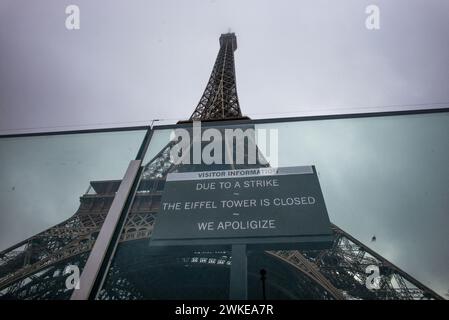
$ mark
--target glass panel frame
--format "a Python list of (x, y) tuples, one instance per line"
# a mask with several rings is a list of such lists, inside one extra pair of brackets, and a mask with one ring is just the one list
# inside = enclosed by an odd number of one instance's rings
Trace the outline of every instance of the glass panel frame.
[[(248, 124), (254, 125), (279, 124), (291, 122), (311, 121), (316, 120), (320, 121), (324, 120), (347, 119), (363, 118), (382, 117), (390, 117), (393, 122), (396, 116), (407, 115), (434, 114), (449, 113), (449, 108), (441, 109), (415, 110), (406, 111), (387, 112), (364, 114), (334, 115), (328, 116), (298, 117), (293, 118), (273, 119), (244, 120), (224, 121), (202, 122), (202, 127), (214, 127), (221, 124), (229, 125)], [(133, 201), (138, 192), (137, 187), (140, 181), (140, 174), (138, 174), (135, 179), (133, 184), (128, 188), (129, 195), (123, 210), (121, 211), (120, 220), (116, 228), (107, 230), (113, 233), (113, 238), (103, 252), (99, 252), (105, 256), (105, 258), (101, 266), (100, 272), (93, 277), (92, 284), (94, 288), (90, 295), (86, 298), (93, 299), (97, 297), (103, 282), (107, 274), (111, 269), (111, 262), (115, 255), (120, 236)], [(144, 127), (146, 134), (141, 143), (140, 148), (135, 160), (142, 161), (151, 142), (155, 131), (192, 126), (188, 123), (181, 123), (181, 124), (150, 127)], [(14, 135), (16, 137), (40, 135), (52, 135), (61, 133), (46, 133), (42, 134)], [(100, 130), (91, 130), (88, 132), (107, 132), (118, 131), (114, 129), (104, 129)], [(160, 193), (163, 184), (157, 184), (156, 191)], [(136, 127), (132, 128), (125, 128), (121, 130), (129, 130), (144, 129), (141, 127)], [(0, 139), (10, 137), (14, 136), (0, 136)], [(104, 230), (106, 226), (102, 226), (100, 232)], [(72, 132), (76, 134), (82, 132)], [(250, 298), (255, 296), (250, 294)]]

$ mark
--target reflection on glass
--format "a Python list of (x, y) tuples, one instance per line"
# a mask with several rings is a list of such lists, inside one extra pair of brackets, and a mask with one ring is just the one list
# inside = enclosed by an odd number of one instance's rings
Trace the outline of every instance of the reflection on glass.
[[(407, 283), (411, 276), (443, 296), (449, 288), (449, 274), (446, 269), (449, 258), (449, 245), (447, 229), (449, 225), (449, 113), (444, 113), (430, 114), (291, 122), (256, 125), (256, 128), (278, 129), (279, 166), (310, 165), (316, 166), (331, 222), (351, 235), (353, 240), (339, 230), (336, 234), (339, 246), (335, 252), (308, 253), (309, 261), (313, 261), (329, 279), (339, 279), (331, 284), (336, 288), (345, 288), (354, 277), (345, 279), (345, 272), (358, 270), (356, 289), (346, 292), (344, 297), (372, 299), (381, 298), (420, 298), (422, 292)], [(355, 243), (356, 239), (409, 274), (398, 277), (397, 267), (381, 266), (380, 273), (384, 275), (388, 285), (397, 289), (394, 294), (386, 289), (366, 290), (366, 266), (379, 264), (379, 260), (370, 253), (360, 251), (360, 246)], [(349, 256), (356, 262), (351, 265), (348, 261)], [(330, 270), (339, 274), (329, 274)]]
[(0, 213), (0, 299), (68, 299), (73, 289), (74, 279), (68, 276), (75, 276), (82, 271), (84, 265), (130, 160), (134, 159), (146, 131), (138, 131), (8, 138), (0, 138)]
[[(417, 299), (438, 297), (432, 289), (443, 295), (449, 285), (446, 263), (449, 259), (447, 235), (449, 199), (449, 138), (449, 113), (273, 123), (249, 125), (259, 129), (276, 129), (278, 138), (276, 144), (278, 152), (277, 163), (279, 167), (315, 164), (334, 231), (334, 244), (331, 249), (321, 250), (248, 251), (248, 299)], [(149, 244), (154, 221), (159, 209), (166, 175), (168, 171), (199, 171), (214, 170), (218, 167), (205, 165), (175, 166), (170, 162), (170, 130), (155, 131), (144, 161), (144, 167), (137, 193), (121, 234), (119, 245), (99, 297), (101, 299), (227, 299), (229, 295), (229, 270), (232, 263), (230, 250), (167, 249), (164, 254), (151, 252)], [(367, 284), (370, 266), (377, 267), (381, 275), (379, 287), (374, 289)], [(214, 122), (213, 127), (225, 128), (220, 122)]]

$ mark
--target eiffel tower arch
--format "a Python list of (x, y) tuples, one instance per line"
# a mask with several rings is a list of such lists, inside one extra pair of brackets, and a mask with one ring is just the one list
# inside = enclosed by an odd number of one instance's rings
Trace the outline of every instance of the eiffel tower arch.
[[(170, 159), (170, 152), (175, 142), (166, 143), (151, 159), (144, 158), (126, 206), (122, 211), (105, 256), (89, 297), (100, 299), (227, 299), (229, 295), (229, 276), (232, 259), (230, 250), (191, 250), (155, 255), (149, 252), (148, 244), (160, 206), (166, 176), (170, 172), (180, 171), (215, 170), (215, 166), (175, 165)], [(337, 226), (333, 225), (333, 243), (331, 248), (323, 250), (285, 250), (248, 253), (248, 298), (253, 299), (263, 299), (260, 287), (260, 268), (267, 269), (266, 294), (268, 299), (399, 299), (404, 300), (427, 299), (442, 299), (438, 294)], [(92, 253), (96, 248), (96, 242), (104, 228), (122, 181), (118, 180), (90, 181), (90, 188), (95, 192), (87, 192), (80, 199), (80, 207), (72, 217), (0, 253), (0, 299), (68, 299), (74, 295), (73, 290), (66, 287), (65, 268), (70, 265), (80, 266), (81, 271), (94, 258)], [(189, 120), (177, 123), (189, 129), (194, 121), (201, 121), (211, 128), (249, 128), (254, 127), (249, 118), (242, 115), (237, 94), (234, 55), (237, 45), (236, 34), (228, 33), (220, 36), (220, 48), (206, 88)], [(368, 266), (375, 266), (380, 270), (379, 289), (370, 289), (365, 285), (370, 274), (365, 271)], [(253, 164), (245, 163), (241, 167), (264, 166), (260, 163)], [(147, 145), (151, 143), (153, 131), (149, 130)]]

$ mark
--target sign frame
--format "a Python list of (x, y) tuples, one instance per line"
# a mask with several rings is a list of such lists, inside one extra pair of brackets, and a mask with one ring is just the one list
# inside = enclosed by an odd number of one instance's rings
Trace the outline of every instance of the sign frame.
[[(168, 174), (163, 195), (162, 195), (160, 212), (156, 218), (153, 234), (150, 240), (150, 247), (157, 252), (168, 248), (181, 250), (182, 249), (188, 249), (193, 247), (197, 250), (210, 250), (212, 246), (217, 249), (226, 249), (236, 245), (246, 245), (249, 250), (284, 250), (307, 249), (325, 249), (331, 247), (334, 239), (328, 214), (315, 166), (310, 166), (285, 167), (275, 168), (250, 168), (231, 170), (208, 171), (194, 172), (180, 172)], [(320, 203), (320, 223), (325, 225), (317, 229), (325, 230), (326, 232), (314, 234), (295, 235), (263, 236), (238, 236), (232, 235), (228, 237), (201, 237), (195, 238), (190, 236), (186, 238), (182, 237), (168, 238), (159, 232), (161, 224), (161, 220), (160, 216), (164, 200), (167, 196), (171, 199), (176, 198), (170, 185), (178, 182), (213, 181), (235, 179), (245, 179), (259, 177), (269, 178), (276, 177), (282, 180), (282, 176), (291, 176), (293, 175), (306, 175), (313, 176), (312, 181), (317, 184), (312, 187), (316, 197)], [(235, 172), (246, 173), (242, 176), (227, 176)], [(259, 170), (259, 174), (250, 174), (255, 170)], [(182, 213), (161, 213), (164, 214), (184, 214)], [(182, 188), (176, 191), (177, 192), (182, 192)], [(278, 214), (282, 217), (282, 212)]]

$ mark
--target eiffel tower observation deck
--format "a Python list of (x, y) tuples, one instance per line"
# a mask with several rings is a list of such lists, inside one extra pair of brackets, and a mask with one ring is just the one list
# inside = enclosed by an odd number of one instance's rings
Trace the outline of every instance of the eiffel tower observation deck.
[[(148, 249), (156, 218), (161, 208), (161, 200), (168, 172), (203, 171), (253, 167), (270, 167), (269, 162), (259, 160), (250, 164), (246, 155), (243, 164), (236, 165), (176, 164), (170, 160), (170, 153), (176, 142), (167, 138), (174, 127), (182, 127), (192, 131), (193, 123), (200, 121), (205, 127), (215, 128), (220, 132), (227, 128), (255, 128), (253, 121), (242, 114), (237, 93), (234, 53), (237, 49), (237, 39), (234, 33), (225, 33), (219, 37), (220, 48), (206, 87), (190, 118), (171, 127), (160, 130), (149, 128), (136, 158), (130, 165), (124, 179), (91, 181), (88, 192), (81, 196), (79, 208), (73, 216), (5, 250), (0, 253), (0, 299), (206, 299), (229, 299), (229, 281), (232, 264), (232, 252), (228, 249), (200, 248), (188, 251), (174, 249), (156, 254)], [(247, 253), (248, 299), (318, 299), (333, 300), (356, 299), (397, 299), (401, 300), (438, 299), (443, 298), (422, 282), (347, 232), (331, 219), (333, 238), (332, 245), (328, 249), (292, 250), (267, 250)], [(81, 289), (75, 289), (66, 282), (74, 267), (79, 268)], [(375, 287), (369, 286), (371, 273), (367, 271), (367, 267), (378, 271)], [(261, 270), (265, 270), (266, 276), (262, 293)]]

